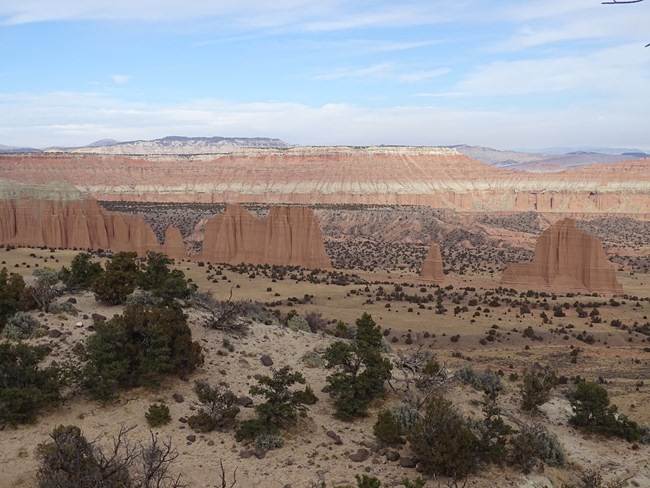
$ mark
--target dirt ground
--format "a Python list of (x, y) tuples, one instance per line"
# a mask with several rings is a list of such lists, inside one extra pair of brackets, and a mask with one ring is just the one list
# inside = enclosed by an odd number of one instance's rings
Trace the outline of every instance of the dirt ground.
[[(498, 290), (498, 275), (487, 273), (471, 275), (450, 275), (442, 288), (418, 282), (416, 275), (405, 272), (353, 272), (352, 284), (342, 285), (304, 282), (300, 275), (275, 281), (256, 272), (254, 279), (225, 266), (203, 267), (192, 261), (176, 265), (203, 290), (210, 290), (218, 297), (258, 301), (283, 314), (294, 308), (302, 315), (315, 310), (329, 320), (350, 323), (368, 311), (382, 328), (391, 330), (387, 336), (394, 350), (422, 347), (433, 352), (452, 372), (464, 365), (504, 372), (505, 391), (500, 400), (505, 419), (515, 422), (541, 422), (559, 437), (571, 461), (567, 469), (546, 468), (526, 476), (509, 467), (492, 467), (469, 479), (468, 487), (550, 487), (574, 480), (583, 469), (601, 468), (608, 479), (616, 477), (628, 480), (631, 486), (650, 486), (650, 446), (635, 447), (625, 442), (583, 435), (567, 425), (571, 410), (564, 394), (573, 383), (558, 387), (538, 418), (528, 418), (518, 407), (519, 382), (508, 378), (533, 364), (548, 365), (567, 378), (580, 376), (592, 381), (601, 377), (619, 410), (642, 423), (650, 424), (650, 337), (630, 330), (634, 323), (647, 323), (650, 305), (650, 274), (618, 272), (627, 298), (615, 297), (616, 307), (609, 301), (611, 297), (571, 296), (562, 295), (530, 298), (538, 306), (522, 316), (519, 306), (509, 306), (507, 301), (522, 298)], [(330, 484), (353, 483), (355, 473), (367, 473), (395, 486), (406, 476), (414, 478), (418, 473), (375, 453), (362, 463), (350, 461), (349, 454), (375, 442), (372, 430), (378, 409), (397, 401), (393, 396), (373, 406), (369, 417), (349, 424), (334, 419), (331, 399), (320, 390), (326, 385), (326, 369), (305, 367), (301, 358), (308, 350), (322, 350), (335, 339), (331, 335), (294, 332), (278, 325), (252, 324), (247, 337), (231, 338), (236, 352), (223, 354), (223, 333), (203, 328), (192, 311), (189, 320), (194, 338), (199, 341), (207, 358), (204, 367), (190, 379), (207, 379), (214, 383), (224, 380), (237, 395), (247, 395), (256, 375), (270, 372), (260, 361), (261, 354), (270, 354), (276, 368), (286, 364), (301, 371), (320, 399), (279, 450), (269, 451), (264, 459), (241, 459), (242, 444), (235, 442), (232, 433), (197, 434), (195, 442), (186, 438), (193, 432), (177, 419), (191, 415), (194, 397), (193, 382), (171, 379), (156, 391), (137, 389), (124, 393), (117, 404), (104, 407), (74, 394), (63, 406), (39, 418), (37, 424), (0, 430), (0, 486), (34, 487), (36, 463), (34, 450), (58, 424), (77, 424), (88, 438), (105, 442), (124, 425), (136, 425), (133, 439), (144, 439), (150, 435), (143, 415), (150, 403), (163, 401), (171, 408), (173, 422), (156, 430), (162, 437), (170, 437), (181, 455), (173, 466), (192, 487), (221, 486), (218, 477), (220, 459), (230, 475), (237, 469), (237, 488), (258, 485), (271, 488), (304, 487), (320, 479)], [(90, 293), (76, 295), (79, 316), (47, 315), (39, 320), (64, 332), (58, 340), (43, 337), (34, 341), (52, 345), (52, 359), (67, 358), (75, 344), (88, 338), (90, 321), (79, 317), (96, 312), (110, 317), (122, 309), (99, 305)], [(58, 267), (69, 264), (76, 252), (26, 249), (0, 250), (0, 262), (10, 270), (28, 276), (38, 266)], [(466, 386), (455, 386), (448, 395), (470, 415), (479, 416), (481, 394)], [(381, 287), (389, 295), (397, 285), (406, 295), (435, 298), (421, 305), (377, 296)], [(573, 302), (597, 303), (602, 323), (578, 317)], [(569, 303), (565, 317), (553, 317), (553, 305)], [(344, 440), (339, 446), (325, 433), (332, 429)], [(440, 293), (445, 313), (436, 313), (436, 293)], [(550, 323), (544, 324), (540, 314), (547, 303)], [(629, 326), (627, 330), (610, 325), (614, 318)], [(243, 409), (239, 419), (252, 417), (252, 409)], [(469, 311), (454, 314), (454, 307), (466, 305)], [(174, 392), (185, 397), (181, 404), (171, 399)], [(523, 335), (530, 325), (536, 339)], [(427, 486), (439, 486), (439, 480), (429, 480)], [(571, 352), (580, 349), (574, 364)], [(497, 297), (499, 306), (489, 305)], [(492, 334), (493, 340), (479, 342)], [(578, 338), (593, 337), (593, 342)]]

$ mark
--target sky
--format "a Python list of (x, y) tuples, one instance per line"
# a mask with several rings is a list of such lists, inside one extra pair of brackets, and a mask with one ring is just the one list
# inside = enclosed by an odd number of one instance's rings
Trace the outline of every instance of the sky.
[(650, 48), (643, 47), (650, 42), (650, 0), (632, 5), (603, 5), (597, 0), (211, 0), (0, 0), (0, 144), (14, 146), (81, 146), (103, 138), (127, 141), (176, 135), (191, 136), (270, 137), (301, 145), (480, 145), (503, 149), (562, 147), (618, 147), (650, 150)]

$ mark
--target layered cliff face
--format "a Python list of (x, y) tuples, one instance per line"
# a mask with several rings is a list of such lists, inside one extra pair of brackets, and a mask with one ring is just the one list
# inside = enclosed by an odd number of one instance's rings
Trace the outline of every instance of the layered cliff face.
[(574, 219), (563, 219), (546, 230), (537, 241), (534, 257), (531, 263), (510, 265), (505, 271), (501, 281), (501, 285), (530, 289), (551, 289), (555, 291), (568, 291), (621, 293), (622, 289), (612, 265), (605, 256), (600, 240), (577, 228)]
[(312, 210), (305, 207), (272, 207), (266, 219), (256, 218), (239, 205), (229, 205), (223, 213), (215, 216), (206, 222), (201, 255), (201, 259), (214, 262), (283, 265), (297, 265), (308, 268), (331, 268), (331, 262), (326, 253), (320, 228)]
[(430, 282), (436, 284), (444, 283), (444, 275), (442, 259), (439, 246), (433, 242), (429, 249), (426, 257), (421, 267), (419, 278), (421, 281)]
[(418, 205), (475, 212), (519, 211), (650, 214), (650, 159), (584, 168), (549, 174), (532, 174), (498, 169), (471, 159), (450, 148), (434, 147), (300, 147), (283, 149), (241, 149), (228, 154), (196, 155), (123, 156), (88, 154), (26, 154), (0, 155), (0, 173), (9, 178), (27, 183), (43, 184), (50, 181), (66, 181), (93, 198), (100, 200), (124, 200), (174, 202), (257, 202), (269, 204), (311, 204), (324, 203)]
[(96, 201), (80, 199), (74, 200), (21, 198), (14, 200), (0, 200), (0, 243), (30, 246), (43, 246), (59, 248), (96, 249), (104, 249), (116, 252), (125, 251), (133, 251), (143, 257), (148, 250), (160, 251), (160, 247), (153, 231), (140, 215), (130, 215), (106, 211)]

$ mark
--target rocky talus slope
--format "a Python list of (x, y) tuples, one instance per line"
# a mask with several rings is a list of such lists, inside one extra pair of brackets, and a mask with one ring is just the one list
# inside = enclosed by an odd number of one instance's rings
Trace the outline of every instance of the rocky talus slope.
[(282, 149), (241, 149), (225, 154), (136, 156), (89, 154), (22, 154), (0, 155), (0, 174), (13, 180), (35, 184), (64, 181), (98, 200), (119, 200), (173, 202), (258, 202), (270, 204), (315, 204), (320, 203), (421, 205), (475, 212), (518, 211), (650, 214), (650, 160), (639, 160), (579, 169), (550, 174), (531, 174), (497, 169), (464, 156), (453, 148), (433, 147), (294, 147)]
[(534, 257), (531, 263), (511, 265), (505, 270), (501, 282), (504, 286), (529, 289), (544, 289), (589, 292), (622, 293), (622, 289), (612, 265), (607, 259), (599, 239), (577, 228), (574, 219), (563, 219), (546, 230), (537, 241)]

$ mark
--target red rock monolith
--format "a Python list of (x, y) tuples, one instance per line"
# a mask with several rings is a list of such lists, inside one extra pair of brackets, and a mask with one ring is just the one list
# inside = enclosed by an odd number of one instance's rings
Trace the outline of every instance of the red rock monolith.
[(284, 265), (297, 265), (307, 268), (331, 268), (331, 262), (325, 250), (321, 231), (313, 211), (306, 207), (272, 207), (267, 217), (263, 219), (256, 218), (239, 205), (228, 205), (224, 212), (211, 218), (206, 222), (201, 259), (214, 262)]
[(437, 284), (444, 282), (444, 277), (443, 264), (439, 246), (433, 242), (429, 249), (426, 257), (422, 264), (419, 278), (420, 280)]
[(171, 224), (166, 230), (161, 252), (166, 255), (176, 260), (181, 260), (187, 258), (188, 254), (180, 230)]
[(621, 293), (622, 289), (612, 265), (607, 259), (599, 239), (577, 228), (575, 220), (566, 218), (558, 222), (543, 232), (537, 242), (532, 263), (510, 265), (505, 271), (500, 284), (506, 286), (530, 289), (547, 289), (558, 292), (567, 291)]

